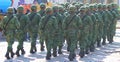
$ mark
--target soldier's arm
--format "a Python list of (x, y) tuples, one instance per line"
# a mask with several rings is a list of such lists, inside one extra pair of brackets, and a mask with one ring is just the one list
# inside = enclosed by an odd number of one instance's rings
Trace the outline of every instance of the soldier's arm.
[(14, 16), (14, 21), (16, 29), (18, 29), (20, 27), (20, 23), (17, 18), (18, 17)]

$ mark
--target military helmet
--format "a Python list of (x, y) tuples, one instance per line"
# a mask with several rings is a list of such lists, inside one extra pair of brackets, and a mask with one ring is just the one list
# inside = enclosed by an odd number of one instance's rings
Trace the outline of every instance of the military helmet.
[(86, 11), (86, 9), (83, 5), (79, 10), (80, 11)]
[(14, 11), (13, 7), (8, 7), (7, 12), (9, 13), (13, 13)]
[(36, 5), (32, 5), (31, 8), (32, 11), (37, 10), (37, 6)]
[(98, 8), (102, 8), (102, 4), (98, 4)]
[(89, 7), (90, 9), (94, 9), (94, 5), (90, 5)]
[(40, 8), (46, 8), (46, 5), (43, 3), (41, 3), (40, 6)]
[(53, 8), (46, 8), (46, 13), (48, 13), (54, 10), (51, 9)]
[(19, 6), (17, 9), (17, 10), (22, 11), (24, 10), (23, 6)]
[(59, 6), (59, 8), (58, 6), (59, 10), (64, 10), (63, 6)]
[(103, 7), (104, 8), (108, 7), (104, 4)]
[(76, 7), (74, 6), (70, 6), (69, 9), (69, 11), (73, 11), (71, 12), (76, 11)]
[(53, 11), (60, 9), (57, 7), (59, 6), (54, 6), (52, 7)]

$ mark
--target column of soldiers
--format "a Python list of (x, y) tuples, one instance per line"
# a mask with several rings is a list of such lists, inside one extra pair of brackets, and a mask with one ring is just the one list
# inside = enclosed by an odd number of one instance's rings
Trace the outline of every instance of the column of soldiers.
[[(34, 5), (31, 6), (31, 11), (29, 14), (25, 15), (24, 12), (24, 8), (21, 6), (20, 5), (17, 9), (17, 14), (14, 14), (14, 9), (11, 7), (8, 8), (7, 13), (3, 20), (0, 24), (0, 29), (1, 27), (6, 38), (7, 44), (8, 42), (7, 51), (5, 57), (8, 59), (13, 58), (15, 54), (19, 57), (21, 55), (25, 55), (25, 51), (23, 45), (25, 37), (25, 34), (28, 32), (30, 35), (31, 46), (30, 51), (31, 54), (37, 52), (36, 41), (38, 36), (40, 40), (40, 42), (39, 40), (41, 46), (40, 50), (43, 51), (44, 51), (44, 43), (45, 43), (47, 51), (46, 58), (48, 60), (50, 60), (52, 55), (56, 58), (58, 54), (63, 54), (62, 52), (62, 48), (64, 44), (64, 43), (66, 39), (67, 47), (67, 51), (70, 52), (68, 58), (70, 61), (74, 61), (73, 60), (76, 56), (75, 50), (78, 49), (78, 45), (80, 49), (79, 55), (82, 59), (85, 55), (85, 54), (89, 54), (90, 52), (94, 52), (96, 43), (98, 48), (99, 47), (102, 45), (106, 45), (106, 40), (108, 40), (110, 44), (111, 43), (113, 42), (113, 38), (115, 34), (116, 29), (116, 25), (118, 17), (119, 17), (119, 13), (117, 4), (111, 3), (113, 4), (104, 5), (106, 4), (85, 4), (85, 5), (77, 3), (71, 4), (68, 3), (57, 6), (53, 6), (52, 8), (46, 8), (45, 4), (41, 3), (40, 6), (41, 9), (38, 13), (37, 11), (37, 7)], [(15, 40), (16, 38), (18, 41), (17, 51), (14, 54), (12, 46)], [(21, 50), (21, 54), (20, 53)]]

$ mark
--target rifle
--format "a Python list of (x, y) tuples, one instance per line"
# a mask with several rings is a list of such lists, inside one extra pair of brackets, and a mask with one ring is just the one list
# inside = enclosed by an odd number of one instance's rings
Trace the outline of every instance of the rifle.
[(13, 14), (8, 20), (5, 25), (4, 27), (3, 25), (3, 34), (5, 34), (6, 30), (6, 28), (8, 24), (13, 17)]

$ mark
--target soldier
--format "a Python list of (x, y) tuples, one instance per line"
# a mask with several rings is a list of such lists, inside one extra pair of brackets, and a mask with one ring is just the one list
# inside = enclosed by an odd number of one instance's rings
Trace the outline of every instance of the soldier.
[(103, 20), (102, 15), (103, 17), (102, 12), (103, 14), (102, 8), (102, 4), (99, 4), (98, 7), (98, 11), (96, 12), (100, 15), (99, 16), (100, 19), (98, 28), (99, 28), (98, 36), (97, 41), (97, 47), (101, 47), (101, 41), (103, 34)]
[[(6, 58), (9, 59), (14, 57), (14, 53), (12, 47), (12, 46), (14, 42), (15, 32), (17, 28), (19, 28), (20, 25), (18, 19), (17, 21), (17, 17), (12, 13), (14, 13), (14, 9), (11, 7), (10, 6), (7, 10), (7, 15), (4, 17), (2, 22), (1, 23), (1, 27), (3, 30), (3, 32), (6, 38), (8, 44), (7, 49), (7, 51), (5, 55)], [(10, 56), (11, 53), (11, 58)]]
[(56, 43), (56, 45), (53, 49), (53, 55), (56, 56), (57, 56), (57, 50), (56, 52), (57, 49), (57, 45), (58, 47), (58, 54), (62, 54), (62, 50), (61, 52), (64, 40), (63, 31), (62, 23), (63, 23), (62, 15), (60, 13), (59, 15), (59, 10), (58, 6), (53, 6), (52, 10), (53, 8), (53, 14), (56, 18), (58, 23), (58, 30), (56, 30), (57, 32), (55, 37), (54, 40)]
[[(51, 59), (51, 49), (55, 47), (56, 43), (54, 40), (56, 31), (58, 29), (58, 25), (56, 24), (58, 24), (56, 19), (53, 15), (53, 11), (52, 8), (47, 8), (46, 11), (46, 15), (42, 17), (40, 22), (39, 25), (39, 30), (40, 28), (39, 32), (44, 34), (43, 35), (42, 37), (44, 37), (46, 44), (47, 52), (46, 59), (49, 60)], [(54, 57), (55, 57), (55, 56), (54, 55)]]
[(109, 25), (110, 29), (109, 27), (108, 37), (107, 35), (109, 43), (112, 43), (113, 41), (113, 36), (115, 35), (116, 25), (117, 20), (118, 16), (118, 15), (114, 10), (113, 12), (112, 8), (113, 10), (112, 5), (108, 5), (108, 8), (110, 9), (108, 9), (113, 16), (113, 17), (110, 21), (110, 27)]
[[(43, 3), (41, 3), (40, 6), (41, 10), (38, 12), (41, 16), (42, 17), (46, 15), (45, 13), (46, 5)], [(40, 42), (41, 46), (40, 50), (43, 51), (44, 51), (44, 38), (43, 40), (41, 36), (42, 32), (40, 35)]]
[(25, 36), (26, 30), (26, 26), (28, 22), (28, 18), (24, 13), (24, 8), (21, 6), (20, 5), (17, 9), (17, 14), (16, 15), (18, 19), (19, 23), (20, 21), (20, 26), (17, 30), (17, 36), (16, 36), (19, 43), (18, 44), (16, 54), (18, 56), (20, 56), (20, 53), (19, 53), (21, 49), (21, 54), (24, 55), (25, 53), (24, 49), (23, 48), (23, 42), (25, 38), (26, 34)]
[[(80, 30), (81, 28), (79, 39), (78, 37), (80, 50), (79, 55), (82, 59), (83, 58), (85, 54), (86, 42), (85, 41), (86, 35), (84, 35), (85, 31), (84, 33), (84, 24), (83, 24), (82, 24)], [(82, 6), (79, 10), (81, 12), (78, 14), (80, 17), (82, 22), (83, 23), (83, 19), (85, 15), (86, 11), (86, 8)]]
[(108, 15), (108, 11), (105, 9), (107, 9), (106, 5), (103, 5), (103, 14), (102, 19), (103, 17), (103, 24), (104, 22), (103, 27), (103, 37), (102, 35), (103, 40), (102, 45), (106, 45), (106, 39), (107, 33), (107, 29), (109, 22), (108, 18), (109, 20)]
[(68, 57), (70, 61), (74, 61), (73, 60), (76, 56), (75, 52), (76, 44), (77, 43), (80, 31), (80, 25), (82, 24), (81, 20), (79, 16), (77, 16), (75, 12), (76, 12), (76, 10), (75, 6), (71, 6), (69, 9), (69, 15), (66, 17), (64, 23), (63, 21), (64, 24), (63, 25), (67, 38), (66, 36), (67, 40), (67, 41), (69, 48), (70, 54), (69, 52), (69, 57)]
[(29, 35), (30, 33), (31, 40), (31, 44), (30, 53), (32, 53), (32, 54), (36, 52), (37, 51), (36, 46), (36, 40), (38, 36), (37, 37), (38, 32), (38, 28), (41, 16), (36, 12), (37, 10), (37, 8), (34, 4), (33, 6), (32, 4), (31, 9), (32, 12), (28, 14), (29, 20), (27, 27), (28, 31)]
[(90, 5), (90, 13), (92, 14), (90, 14), (92, 21), (93, 24), (92, 25), (90, 31), (91, 34), (90, 37), (89, 37), (91, 42), (90, 47), (90, 51), (93, 52), (94, 52), (95, 46), (96, 37), (97, 25), (96, 20), (97, 20), (95, 15), (94, 12), (94, 5), (92, 5), (94, 4)]

